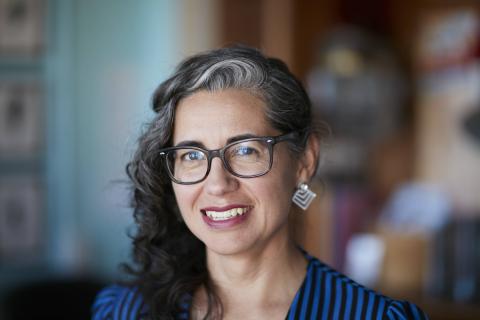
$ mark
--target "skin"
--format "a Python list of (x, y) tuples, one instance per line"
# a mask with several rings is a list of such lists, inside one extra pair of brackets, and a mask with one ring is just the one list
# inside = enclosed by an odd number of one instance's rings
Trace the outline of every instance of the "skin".
[[(318, 153), (318, 140), (310, 137), (305, 153), (298, 158), (291, 155), (285, 142), (275, 145), (272, 170), (264, 176), (248, 179), (235, 177), (225, 170), (219, 157), (213, 159), (210, 173), (205, 181), (192, 185), (181, 185), (173, 183), (174, 192), (183, 218), (190, 230), (207, 246), (207, 265), (217, 292), (224, 305), (224, 319), (284, 318), (293, 299), (305, 276), (307, 262), (290, 239), (287, 222), (291, 206), (291, 198), (299, 182), (309, 181), (314, 172)], [(246, 134), (261, 136), (275, 136), (281, 134), (270, 125), (265, 118), (265, 104), (262, 99), (244, 90), (229, 89), (215, 92), (199, 91), (180, 101), (177, 107), (173, 136), (174, 145), (187, 141), (197, 141), (209, 150), (223, 147), (231, 137)], [(216, 229), (209, 226), (203, 220), (202, 207), (223, 207), (232, 204), (252, 207), (243, 223), (224, 229)], [(206, 312), (206, 297), (201, 287), (195, 294), (192, 313), (193, 318), (200, 318)]]

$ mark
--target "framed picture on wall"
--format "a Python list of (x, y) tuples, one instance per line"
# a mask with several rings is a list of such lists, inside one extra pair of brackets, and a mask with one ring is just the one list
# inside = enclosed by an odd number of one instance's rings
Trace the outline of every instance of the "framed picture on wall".
[(468, 63), (474, 63), (478, 59), (480, 24), (480, 19), (477, 9), (472, 5), (470, 8), (466, 6), (465, 7), (430, 10), (424, 13), (419, 21), (421, 22), (414, 49), (415, 60), (421, 71), (426, 72), (442, 71), (447, 68), (458, 67), (461, 69)]
[(41, 49), (44, 43), (44, 28), (45, 0), (0, 0), (0, 55), (30, 55), (38, 53)]
[(42, 232), (42, 198), (38, 180), (34, 177), (27, 176), (13, 177), (0, 177), (0, 258), (30, 260), (36, 256), (41, 246)]
[(37, 155), (41, 148), (43, 133), (43, 117), (40, 88), (38, 84), (32, 83), (18, 83), (0, 82), (0, 159), (13, 159), (25, 157), (33, 157)]

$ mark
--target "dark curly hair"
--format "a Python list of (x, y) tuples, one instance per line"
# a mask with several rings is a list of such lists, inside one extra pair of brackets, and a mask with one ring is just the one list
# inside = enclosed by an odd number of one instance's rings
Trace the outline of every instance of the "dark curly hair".
[(283, 62), (274, 58), (268, 58), (256, 49), (242, 46), (233, 46), (201, 53), (188, 58), (179, 64), (173, 75), (161, 84), (156, 90), (153, 96), (153, 109), (156, 115), (139, 139), (138, 148), (132, 160), (127, 166), (127, 173), (133, 183), (132, 203), (137, 230), (132, 234), (134, 266), (126, 266), (128, 272), (134, 275), (134, 285), (139, 287), (149, 308), (151, 319), (173, 319), (175, 314), (179, 312), (181, 304), (201, 286), (206, 290), (208, 298), (208, 306), (206, 318), (217, 318), (222, 316), (222, 304), (215, 292), (206, 265), (206, 253), (204, 244), (193, 235), (182, 220), (170, 180), (159, 155), (159, 150), (172, 145), (172, 133), (176, 107), (180, 100), (200, 90), (216, 91), (231, 88), (247, 90), (263, 99), (267, 106), (266, 117), (273, 128), (283, 133), (298, 131), (302, 133), (298, 140), (289, 143), (289, 149), (296, 154), (302, 153), (308, 135), (317, 132), (312, 124), (311, 105), (308, 97), (302, 85), (291, 73)]

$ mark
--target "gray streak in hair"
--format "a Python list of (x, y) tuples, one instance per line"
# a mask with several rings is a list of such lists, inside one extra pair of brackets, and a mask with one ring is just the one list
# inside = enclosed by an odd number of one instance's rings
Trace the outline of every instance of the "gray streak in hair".
[(253, 64), (250, 62), (243, 59), (229, 59), (224, 61), (220, 61), (212, 65), (204, 71), (192, 87), (190, 91), (195, 91), (207, 85), (208, 90), (215, 91), (230, 88), (253, 88), (256, 86), (260, 86), (266, 80), (266, 75)]

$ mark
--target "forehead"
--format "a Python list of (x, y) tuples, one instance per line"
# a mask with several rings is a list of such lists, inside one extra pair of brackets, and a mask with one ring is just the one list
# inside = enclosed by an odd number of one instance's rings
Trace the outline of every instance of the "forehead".
[(233, 89), (228, 89), (214, 92), (204, 91), (199, 91), (181, 100), (177, 106), (174, 124), (173, 139), (173, 143), (176, 144), (181, 141), (197, 141), (202, 142), (207, 146), (214, 148), (218, 147), (225, 143), (227, 139), (234, 136), (243, 134), (266, 135), (273, 135), (278, 134), (278, 131), (274, 130), (268, 122), (265, 115), (266, 105), (263, 99), (245, 90)]

